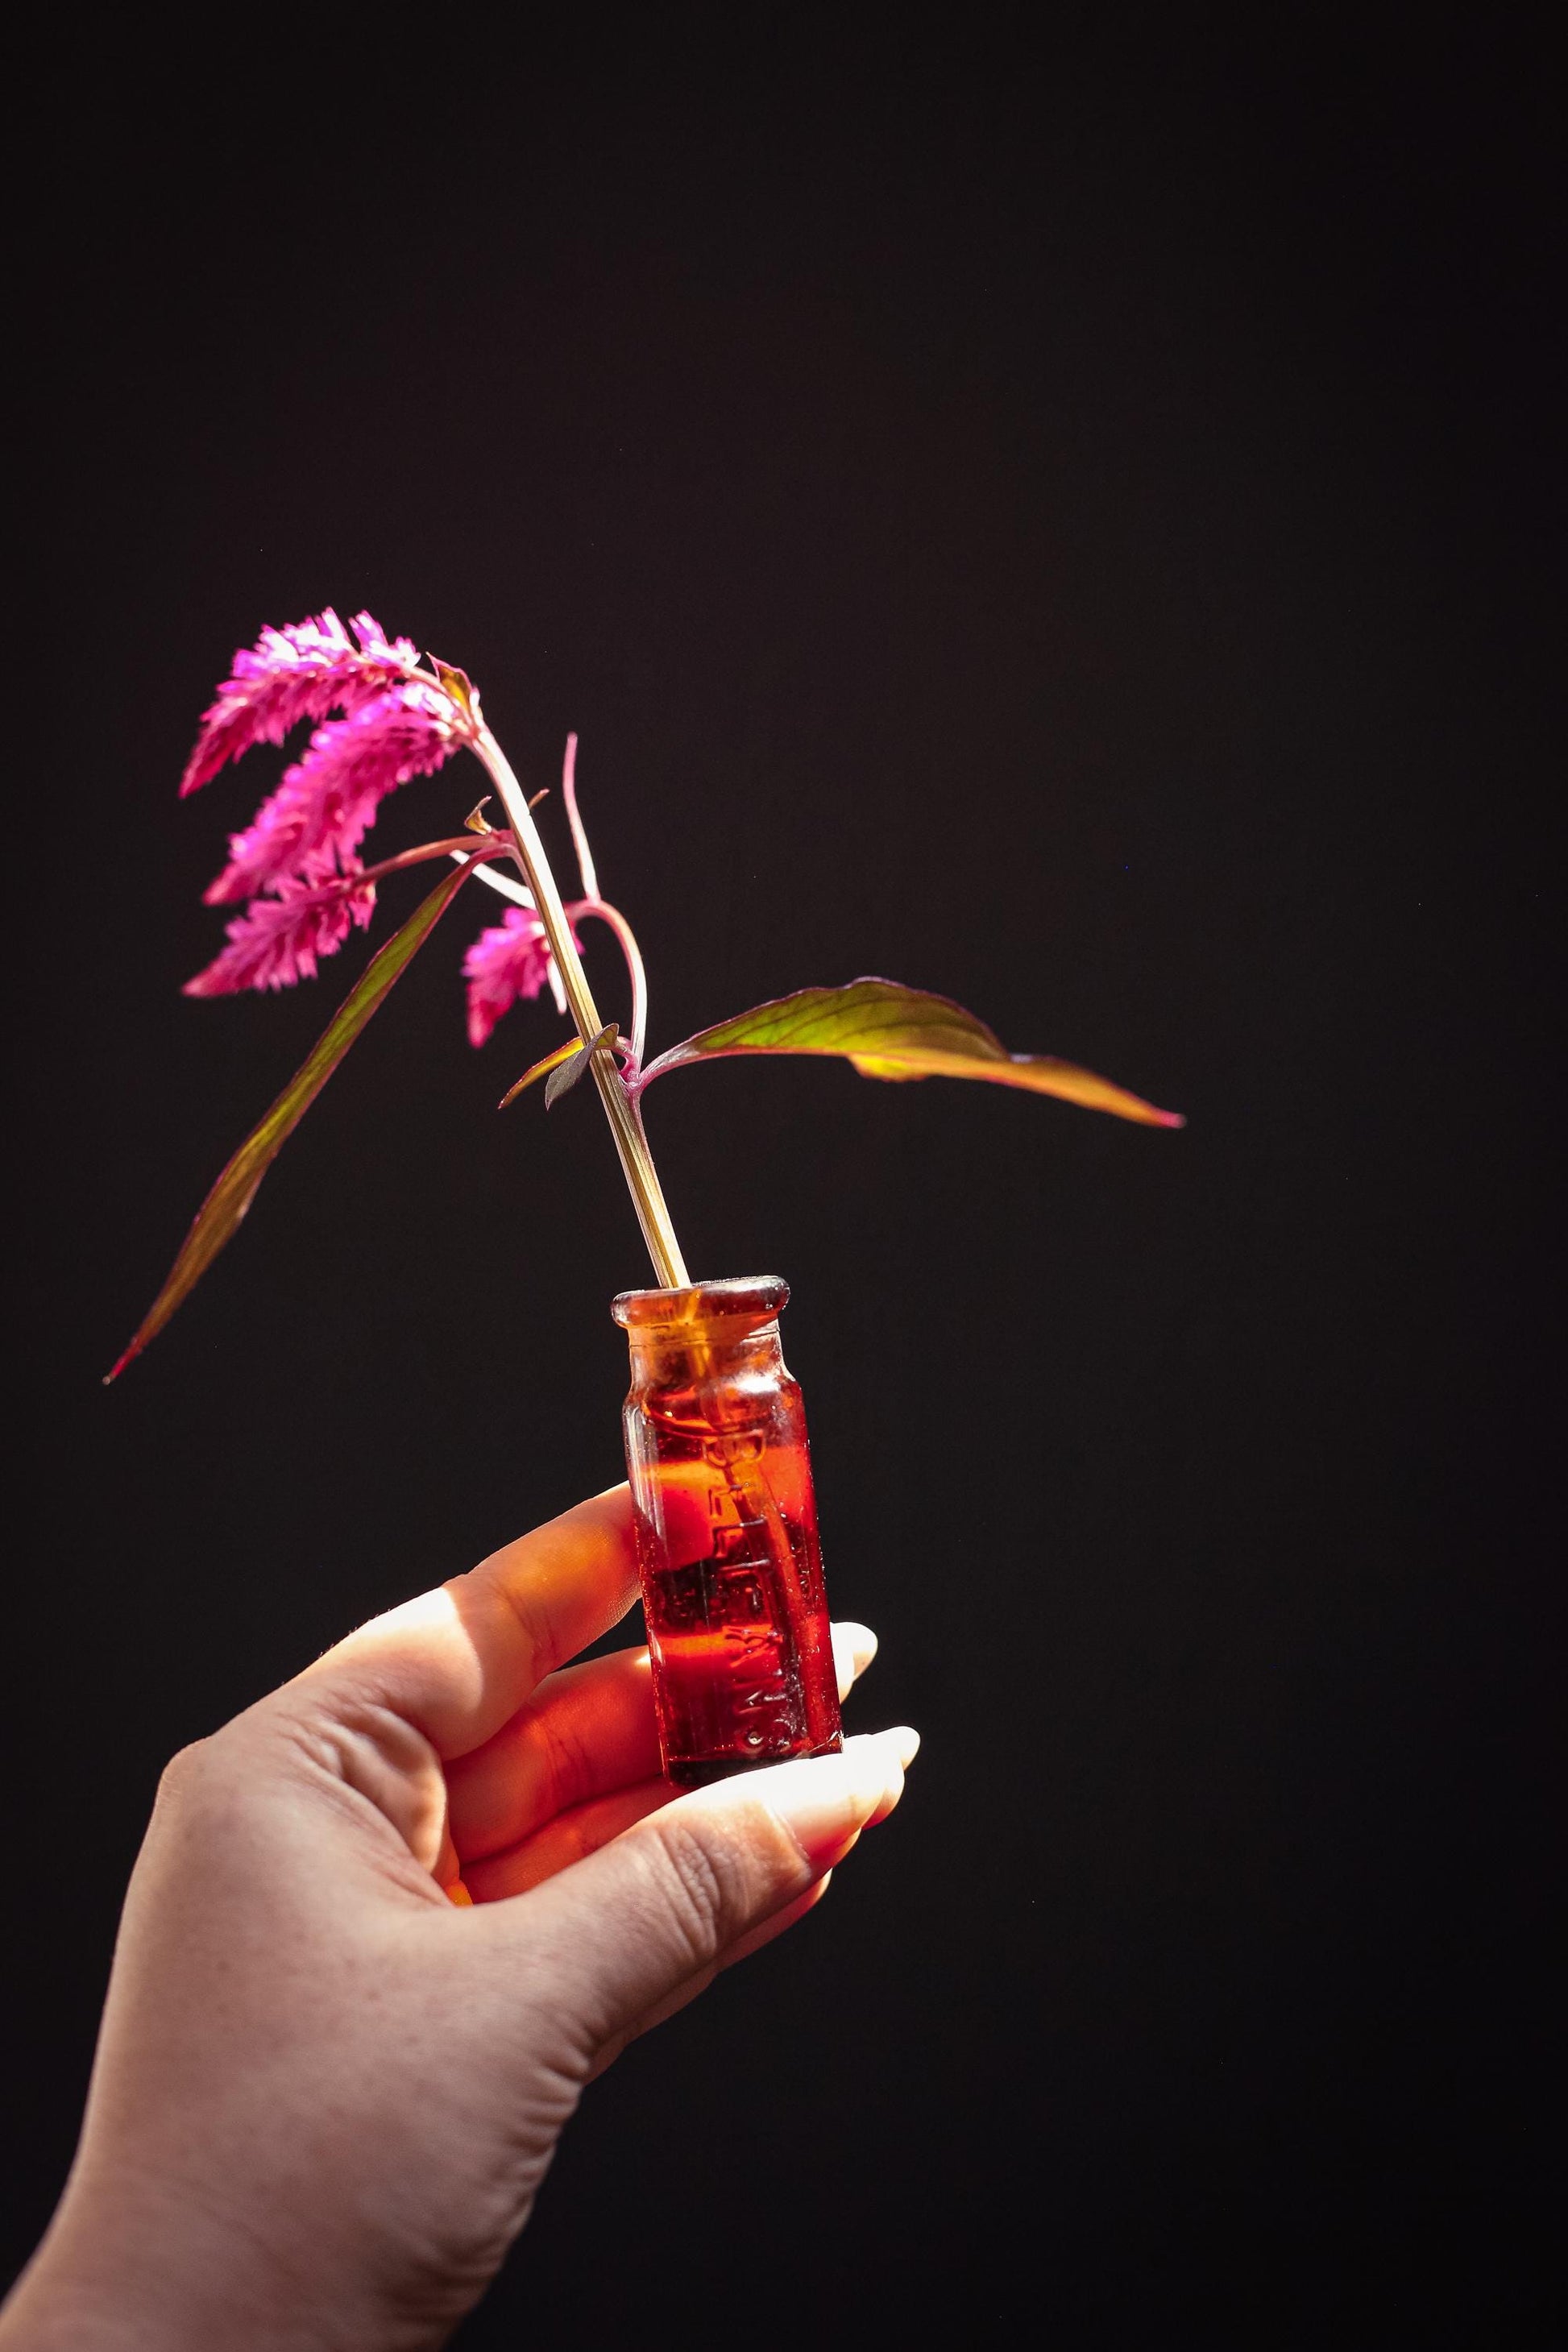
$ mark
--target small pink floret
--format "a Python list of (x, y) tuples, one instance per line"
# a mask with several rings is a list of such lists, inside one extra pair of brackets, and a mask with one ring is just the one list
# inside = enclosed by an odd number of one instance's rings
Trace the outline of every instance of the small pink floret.
[(434, 773), (458, 747), (453, 706), (437, 688), (405, 680), (375, 695), (344, 718), (318, 726), (303, 757), (289, 769), (247, 830), (230, 838), (230, 862), (205, 894), (208, 904), (234, 903), (293, 878), (313, 886), (352, 870), (360, 843), (374, 821), (382, 799), (417, 774)]
[(468, 950), (462, 969), (468, 982), (468, 1034), (476, 1048), (486, 1042), (502, 1015), (521, 998), (537, 998), (549, 977), (552, 961), (543, 927), (536, 913), (519, 908), (510, 908), (501, 924), (485, 929)]
[(204, 785), (226, 763), (259, 743), (279, 744), (295, 725), (307, 719), (320, 719), (337, 709), (348, 713), (407, 673), (417, 660), (417, 650), (408, 639), (389, 640), (370, 614), (354, 615), (352, 637), (335, 612), (328, 607), (321, 615), (280, 628), (264, 628), (254, 648), (237, 651), (230, 672), (205, 714), (180, 787), (184, 796)]
[(316, 975), (318, 960), (338, 951), (353, 927), (366, 928), (375, 908), (375, 889), (373, 882), (355, 888), (338, 884), (313, 889), (296, 882), (287, 882), (279, 896), (257, 898), (239, 918), (226, 927), (230, 944), (213, 963), (184, 984), (184, 994), (203, 997), (239, 992), (247, 988), (276, 990)]

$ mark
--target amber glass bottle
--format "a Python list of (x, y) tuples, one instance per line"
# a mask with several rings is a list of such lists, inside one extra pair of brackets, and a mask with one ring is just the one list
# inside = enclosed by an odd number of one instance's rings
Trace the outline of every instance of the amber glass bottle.
[(621, 1294), (611, 1311), (629, 1335), (632, 1379), (623, 1420), (662, 1754), (667, 1776), (679, 1786), (696, 1786), (744, 1768), (838, 1749), (842, 1738), (801, 1390), (783, 1362), (777, 1317), (790, 1294), (782, 1279), (758, 1277)]

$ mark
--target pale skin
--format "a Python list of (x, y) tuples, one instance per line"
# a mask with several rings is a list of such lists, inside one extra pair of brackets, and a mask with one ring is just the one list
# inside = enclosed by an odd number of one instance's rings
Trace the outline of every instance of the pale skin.
[[(502, 1549), (468, 1574), (374, 1621), (168, 1767), (128, 1893), (78, 2157), (56, 2218), (0, 2316), (3, 2352), (396, 2352), (442, 2344), (485, 2288), (526, 2219), (561, 2131), (586, 2084), (632, 2040), (805, 1914), (863, 1830), (891, 1812), (918, 1739), (909, 1729), (849, 1738), (841, 1756), (767, 1768), (676, 1799), (660, 1778), (645, 1653), (563, 1664), (625, 1614), (637, 1591), (627, 1499), (617, 1487)], [(835, 1628), (842, 1685), (869, 1662), (874, 1639), (856, 1626)]]

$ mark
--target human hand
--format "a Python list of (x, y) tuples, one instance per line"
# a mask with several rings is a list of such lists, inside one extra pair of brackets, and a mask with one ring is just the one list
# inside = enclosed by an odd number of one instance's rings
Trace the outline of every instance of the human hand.
[[(677, 1798), (659, 1776), (646, 1653), (634, 1650), (562, 1668), (632, 1605), (637, 1574), (625, 1488), (582, 1505), (440, 1589), (377, 1619), (168, 1767), (127, 1895), (81, 2139), (60, 2210), (0, 2319), (0, 2352), (393, 2352), (440, 2344), (487, 2284), (521, 2227), (582, 2087), (631, 2040), (805, 1913), (863, 1829), (893, 1809), (917, 1738), (907, 1729), (848, 1740), (842, 1755), (768, 1768)], [(863, 1628), (835, 1629), (845, 1687), (875, 1646)]]

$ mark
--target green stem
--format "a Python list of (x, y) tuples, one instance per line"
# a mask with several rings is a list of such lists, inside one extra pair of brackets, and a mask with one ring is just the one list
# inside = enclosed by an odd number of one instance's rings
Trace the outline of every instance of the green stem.
[[(480, 721), (471, 745), (493, 782), (512, 835), (519, 866), (531, 890), (566, 993), (568, 1008), (583, 1043), (591, 1045), (605, 1025), (596, 1009), (543, 845), (519, 782), (489, 728)], [(688, 1287), (689, 1280), (637, 1108), (628, 1097), (611, 1047), (605, 1045), (592, 1054), (589, 1064), (660, 1286), (667, 1288)]]
[(647, 1006), (647, 983), (640, 951), (629, 925), (619, 910), (595, 896), (578, 904), (576, 911), (579, 919), (593, 916), (604, 921), (613, 931), (622, 950), (631, 986), (632, 1006), (631, 1045), (635, 1071), (639, 1070), (646, 1045)]

